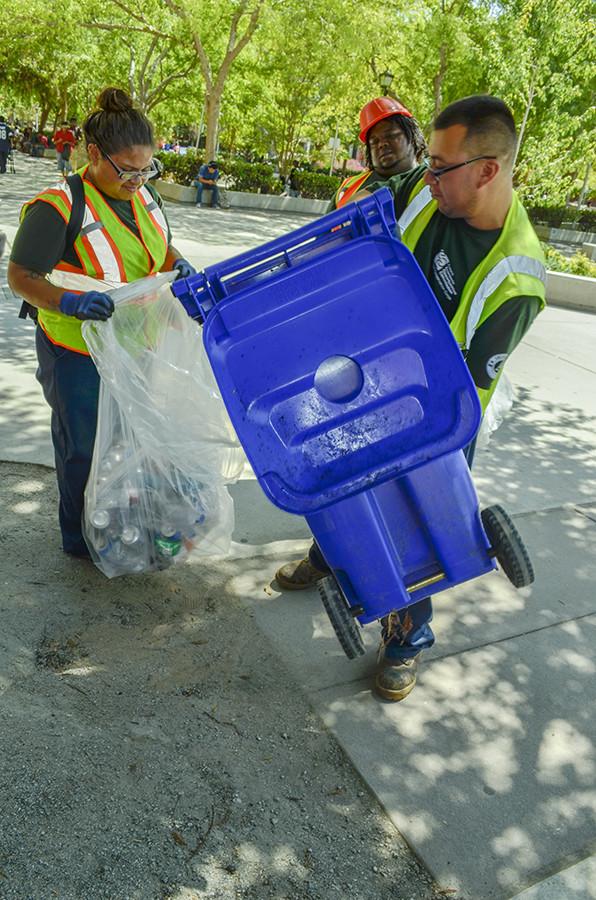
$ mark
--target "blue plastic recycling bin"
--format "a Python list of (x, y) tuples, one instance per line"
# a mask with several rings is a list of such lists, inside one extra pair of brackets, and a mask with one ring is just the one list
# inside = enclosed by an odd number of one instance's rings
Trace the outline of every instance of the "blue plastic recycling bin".
[(341, 599), (349, 615), (364, 624), (434, 593), (493, 570), (495, 549), (483, 525), (474, 486), (462, 450), (476, 437), (482, 410), (471, 376), (445, 317), (411, 252), (397, 239), (392, 194), (384, 188), (356, 204), (349, 205), (267, 244), (215, 265), (172, 288), (191, 316), (204, 322), (203, 341), (229, 414), (262, 489), (274, 504), (290, 513), (304, 515), (340, 589)]

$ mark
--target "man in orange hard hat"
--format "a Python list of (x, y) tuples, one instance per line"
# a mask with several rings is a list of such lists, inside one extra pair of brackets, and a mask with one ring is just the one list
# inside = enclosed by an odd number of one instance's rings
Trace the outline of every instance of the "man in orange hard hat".
[(360, 139), (366, 146), (367, 169), (344, 180), (336, 193), (331, 208), (338, 208), (351, 200), (357, 192), (363, 189), (373, 191), (386, 184), (389, 178), (412, 169), (420, 162), (425, 150), (425, 142), (419, 126), (411, 112), (396, 99), (387, 97), (380, 97), (369, 102), (360, 110)]

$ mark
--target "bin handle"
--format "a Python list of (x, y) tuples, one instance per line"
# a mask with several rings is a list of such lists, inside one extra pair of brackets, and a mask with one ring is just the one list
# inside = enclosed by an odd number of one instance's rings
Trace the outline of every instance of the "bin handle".
[(204, 274), (207, 280), (210, 291), (216, 302), (229, 296), (223, 279), (246, 269), (249, 276), (256, 265), (268, 259), (283, 257), (288, 268), (293, 265), (290, 253), (310, 241), (316, 242), (317, 238), (330, 239), (333, 231), (341, 228), (344, 237), (351, 239), (373, 234), (373, 229), (392, 238), (396, 236), (396, 224), (392, 192), (387, 188), (382, 188), (370, 196), (326, 215), (323, 219), (314, 222), (254, 249), (205, 269)]

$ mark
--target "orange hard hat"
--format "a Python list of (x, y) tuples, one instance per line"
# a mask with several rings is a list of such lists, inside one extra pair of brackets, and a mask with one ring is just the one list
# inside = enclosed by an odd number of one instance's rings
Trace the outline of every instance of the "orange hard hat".
[(401, 115), (412, 118), (412, 113), (397, 100), (389, 97), (381, 97), (373, 100), (366, 104), (360, 111), (360, 140), (365, 142), (370, 129), (380, 121), (394, 115)]

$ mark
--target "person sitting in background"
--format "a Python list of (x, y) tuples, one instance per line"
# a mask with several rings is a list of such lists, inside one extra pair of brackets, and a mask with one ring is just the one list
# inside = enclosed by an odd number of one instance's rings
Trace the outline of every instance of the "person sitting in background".
[(288, 193), (290, 197), (300, 197), (301, 195), (299, 181), (299, 174), (300, 170), (298, 161), (294, 159), (288, 178)]
[(33, 133), (31, 126), (25, 126), (22, 133), (21, 137), (20, 146), (21, 151), (26, 154), (30, 153), (32, 141)]
[(206, 187), (211, 191), (211, 206), (217, 208), (221, 208), (219, 201), (219, 190), (217, 184), (220, 175), (217, 162), (212, 160), (208, 163), (202, 165), (197, 176), (193, 182), (197, 189), (196, 200), (196, 207), (201, 209), (203, 191)]

